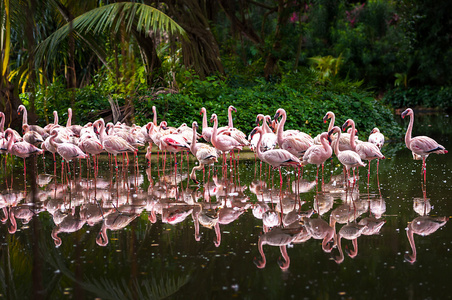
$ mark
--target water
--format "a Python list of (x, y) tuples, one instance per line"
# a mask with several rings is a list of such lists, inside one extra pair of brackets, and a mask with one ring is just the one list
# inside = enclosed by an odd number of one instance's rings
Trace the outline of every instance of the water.
[[(70, 185), (61, 183), (60, 165), (58, 160), (56, 178), (41, 175), (53, 172), (53, 159), (47, 156), (44, 169), (42, 158), (27, 161), (27, 179), (24, 183), (22, 160), (14, 158), (15, 167), (1, 165), (3, 209), (1, 231), (1, 298), (102, 299), (142, 299), (169, 296), (175, 299), (197, 298), (206, 299), (252, 298), (343, 299), (355, 298), (432, 299), (447, 297), (451, 271), (452, 228), (447, 221), (429, 235), (414, 234), (416, 254), (415, 258), (407, 235), (411, 222), (422, 215), (433, 217), (451, 217), (450, 191), (452, 186), (452, 165), (449, 155), (431, 155), (427, 160), (427, 184), (424, 190), (420, 161), (413, 161), (402, 140), (388, 143), (382, 151), (388, 158), (380, 162), (378, 177), (376, 171), (376, 162), (372, 162), (370, 180), (367, 186), (366, 169), (361, 168), (357, 188), (347, 193), (342, 184), (342, 169), (336, 160), (325, 164), (323, 193), (321, 186), (315, 186), (315, 166), (305, 167), (299, 195), (292, 186), (296, 181), (295, 170), (283, 170), (284, 184), (280, 189), (278, 173), (256, 163), (252, 153), (241, 153), (237, 172), (228, 168), (226, 177), (218, 164), (216, 177), (211, 170), (209, 182), (199, 187), (187, 179), (195, 160), (191, 157), (189, 170), (185, 158), (178, 157), (178, 176), (174, 172), (174, 162), (167, 162), (165, 173), (157, 160), (157, 155), (153, 155), (150, 168), (140, 154), (138, 168), (132, 158), (128, 167), (120, 164), (117, 171), (105, 155), (101, 159), (98, 177), (93, 179), (93, 167), (72, 165)], [(339, 246), (335, 246), (330, 253), (322, 249), (322, 239), (309, 238), (298, 224), (284, 227), (294, 227), (299, 239), (281, 246), (264, 245), (265, 266), (258, 248), (264, 229), (260, 208), (279, 210), (282, 201), (284, 213), (291, 211), (297, 202), (303, 203), (301, 209), (307, 216), (315, 210), (310, 219), (320, 218), (328, 227), (336, 219), (335, 234), (348, 222), (354, 224), (370, 216), (386, 221), (377, 234), (358, 236), (356, 257), (352, 241), (342, 238), (343, 261), (340, 260)], [(417, 115), (413, 135), (427, 134), (451, 150), (450, 117), (443, 115)], [(33, 171), (40, 175), (36, 203), (32, 202)], [(198, 180), (202, 182), (202, 172), (197, 172)], [(413, 222), (420, 225), (424, 217)], [(406, 129), (408, 121), (400, 121)], [(283, 259), (286, 250), (289, 259)]]

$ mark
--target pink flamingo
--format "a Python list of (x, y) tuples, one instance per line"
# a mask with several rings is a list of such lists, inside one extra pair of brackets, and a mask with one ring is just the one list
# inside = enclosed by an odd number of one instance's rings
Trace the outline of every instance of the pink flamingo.
[(30, 125), (26, 124), (24, 124), (22, 125), (23, 131), (23, 140), (27, 142), (36, 146), (40, 145), (44, 140), (42, 136), (36, 131), (34, 131), (30, 130)]
[[(265, 116), (262, 114), (258, 114), (256, 118), (256, 124), (258, 125), (260, 120), (264, 120), (261, 127), (263, 131), (263, 135), (261, 145), (261, 151), (264, 152), (275, 148), (277, 144), (277, 137), (275, 133), (271, 130), (268, 124), (271, 120), (271, 118), (269, 115)], [(252, 139), (251, 140), (252, 149), (255, 151), (256, 146), (260, 136), (260, 134), (254, 134)]]
[(61, 143), (57, 143), (54, 141), (58, 134), (57, 130), (52, 130), (50, 136), (50, 140), (49, 140), (52, 146), (57, 149), (57, 153), (67, 162), (71, 161), (73, 159), (79, 158), (83, 159), (88, 158), (88, 155), (83, 152), (79, 147), (71, 143), (65, 142)]
[(261, 260), (256, 259), (255, 257), (254, 262), (257, 267), (261, 269), (266, 266), (266, 258), (265, 254), (263, 250), (263, 245), (279, 246), (282, 255), (284, 260), (280, 259), (279, 258), (278, 263), (281, 269), (284, 270), (288, 269), (290, 265), (290, 259), (287, 252), (286, 246), (295, 240), (301, 234), (303, 230), (302, 226), (299, 227), (289, 227), (285, 228), (277, 227), (268, 232), (265, 233), (259, 237), (258, 245), (258, 249), (261, 255)]
[(8, 152), (13, 155), (23, 158), (24, 162), (24, 175), (26, 175), (26, 167), (25, 158), (26, 158), (34, 154), (43, 154), (43, 150), (42, 150), (31, 144), (27, 142), (21, 141), (23, 142), (16, 142), (16, 140), (13, 132), (9, 127), (5, 132), (5, 137), (7, 141), (7, 152)]
[[(355, 151), (347, 150), (341, 151), (339, 148), (339, 143), (334, 144), (334, 152), (340, 162), (345, 166), (347, 175), (346, 181), (349, 182), (349, 169), (352, 168), (360, 166), (365, 166), (365, 165), (362, 161), (358, 153), (354, 152)], [(340, 140), (341, 130), (338, 126), (334, 126), (332, 130), (327, 134), (330, 135), (330, 136), (335, 133), (339, 134), (338, 135), (337, 139)]]
[[(330, 120), (327, 132), (328, 132), (333, 128), (335, 121), (335, 115), (333, 112), (329, 111), (325, 114), (325, 115), (322, 122), (327, 123), (328, 119), (330, 119)], [(320, 145), (321, 144), (320, 137), (321, 134), (318, 134), (314, 139), (314, 144)]]
[(376, 126), (375, 128), (373, 128), (370, 135), (369, 134), (368, 142), (375, 144), (380, 150), (384, 144), (385, 139), (384, 136)]
[(48, 133), (50, 133), (51, 130), (56, 127), (59, 127), (58, 121), (59, 121), (58, 117), (58, 113), (57, 111), (53, 111), (54, 121), (53, 125), (52, 123), (46, 125), (43, 129)]
[(213, 145), (215, 148), (223, 153), (223, 165), (225, 162), (225, 157), (226, 153), (227, 153), (234, 150), (242, 150), (243, 146), (245, 146), (245, 145), (234, 138), (228, 135), (218, 134), (218, 119), (216, 114), (212, 114), (211, 118), (211, 122), (214, 122), (213, 133), (212, 131), (211, 141)]
[(196, 183), (200, 183), (196, 179), (196, 175), (195, 171), (197, 170), (204, 169), (204, 165), (212, 165), (217, 162), (217, 158), (218, 154), (215, 148), (211, 146), (206, 144), (198, 143), (196, 138), (198, 125), (196, 121), (192, 122), (193, 136), (193, 141), (190, 146), (190, 150), (192, 154), (196, 157), (199, 163), (199, 167), (193, 167), (193, 168), (190, 174), (190, 178)]
[(51, 131), (49, 141), (52, 147), (56, 148), (57, 152), (63, 159), (61, 165), (62, 163), (62, 169), (61, 171), (63, 176), (64, 165), (64, 161), (66, 161), (69, 172), (70, 172), (70, 168), (69, 163), (72, 160), (77, 158), (82, 159), (88, 158), (89, 156), (82, 151), (79, 147), (73, 144), (68, 142), (58, 143), (55, 142), (55, 139), (58, 135), (58, 131), (54, 129), (54, 130)]
[(322, 165), (322, 173), (323, 175), (324, 163), (325, 161), (332, 156), (332, 149), (328, 142), (328, 132), (324, 132), (319, 137), (321, 145), (314, 145), (308, 148), (303, 157), (303, 164), (317, 164), (317, 169), (316, 182), (318, 182), (319, 165)]
[(263, 152), (261, 150), (261, 144), (263, 136), (263, 130), (259, 127), (255, 127), (251, 135), (254, 135), (254, 133), (259, 133), (260, 135), (256, 150), (258, 158), (267, 163), (271, 165), (274, 169), (278, 168), (280, 176), (280, 185), (282, 186), (283, 181), (281, 171), (281, 166), (293, 166), (298, 168), (301, 167), (301, 161), (294, 155), (288, 151), (284, 149), (274, 149)]
[(75, 136), (80, 137), (80, 133), (83, 127), (84, 126), (78, 125), (72, 125), (71, 121), (72, 119), (72, 109), (70, 108), (68, 108), (68, 117), (66, 127), (66, 129), (70, 130)]
[(111, 154), (115, 156), (115, 167), (118, 168), (117, 161), (117, 154), (121, 153), (130, 152), (134, 152), (134, 153), (138, 150), (135, 148), (122, 138), (114, 135), (107, 136), (105, 132), (105, 123), (102, 118), (96, 121), (95, 121), (93, 125), (95, 133), (99, 134), (101, 143), (105, 150), (106, 151)]
[(424, 183), (426, 180), (426, 166), (425, 161), (429, 154), (433, 153), (440, 154), (445, 154), (449, 152), (441, 145), (431, 138), (426, 136), (419, 136), (412, 138), (412, 131), (414, 120), (414, 113), (412, 109), (408, 108), (401, 114), (402, 118), (405, 118), (406, 116), (410, 116), (410, 122), (405, 135), (405, 141), (407, 148), (411, 150), (415, 154), (422, 157), (423, 162), (422, 166), (424, 177)]
[(39, 133), (43, 138), (46, 138), (48, 135), (43, 128), (37, 125), (28, 125), (28, 115), (26, 107), (24, 105), (20, 105), (17, 111), (20, 116), (21, 112), (23, 115), (23, 122), (22, 120), (23, 125), (26, 124), (29, 126), (29, 130), (32, 131)]
[(300, 132), (300, 133), (284, 137), (284, 126), (287, 118), (286, 111), (280, 107), (276, 112), (274, 119), (278, 119), (281, 115), (282, 118), (277, 131), (278, 144), (280, 148), (288, 151), (292, 154), (297, 157), (302, 157), (308, 148), (314, 144), (313, 138), (305, 133)]
[(232, 111), (237, 112), (236, 108), (235, 107), (231, 105), (228, 109), (228, 126), (223, 126), (225, 127), (218, 128), (217, 134), (220, 135), (227, 135), (232, 137), (238, 141), (240, 143), (245, 146), (249, 145), (249, 141), (247, 139), (245, 134), (241, 131), (233, 126)]
[(361, 159), (369, 161), (368, 174), (368, 182), (370, 177), (370, 161), (377, 158), (377, 174), (378, 172), (378, 167), (379, 159), (383, 159), (385, 158), (378, 147), (374, 144), (369, 142), (360, 141), (359, 143), (356, 143), (355, 138), (355, 124), (352, 119), (348, 119), (342, 126), (343, 131), (344, 129), (351, 125), (350, 143), (352, 150), (358, 153)]

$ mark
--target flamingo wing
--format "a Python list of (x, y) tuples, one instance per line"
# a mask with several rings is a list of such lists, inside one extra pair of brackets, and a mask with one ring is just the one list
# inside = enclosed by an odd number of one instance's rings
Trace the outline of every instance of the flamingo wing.
[(443, 146), (439, 144), (433, 139), (429, 137), (425, 136), (418, 136), (414, 138), (412, 138), (410, 145), (410, 150), (416, 154), (418, 155), (425, 156), (431, 153), (443, 154), (447, 153), (447, 151)]

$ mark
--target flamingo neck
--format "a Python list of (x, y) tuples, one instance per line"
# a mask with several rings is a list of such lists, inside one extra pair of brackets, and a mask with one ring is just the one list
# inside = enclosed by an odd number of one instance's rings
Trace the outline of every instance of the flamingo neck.
[(286, 120), (286, 112), (282, 113), (282, 118), (277, 130), (277, 136), (278, 144), (281, 145), (283, 141), (283, 135), (284, 127)]
[(340, 263), (344, 261), (344, 256), (341, 244), (341, 238), (342, 238), (340, 235), (338, 242), (337, 247), (338, 245), (338, 250), (340, 255), (339, 258), (335, 258), (336, 263)]
[(332, 149), (329, 145), (327, 140), (328, 139), (323, 136), (321, 136), (320, 139), (320, 141), (322, 145), (326, 152), (330, 155), (332, 154)]
[(196, 155), (196, 146), (197, 142), (196, 135), (197, 135), (196, 126), (192, 126), (193, 133), (192, 142), (190, 146), (190, 150), (192, 153), (192, 154)]
[(337, 157), (340, 153), (339, 147), (339, 143), (341, 132), (341, 130), (338, 130), (338, 135), (336, 141), (334, 145), (334, 152)]
[(66, 127), (70, 127), (71, 125), (72, 114), (72, 110), (70, 107), (68, 110), (68, 117)]
[(260, 238), (258, 244), (258, 249), (262, 259), (261, 260), (261, 261), (256, 263), (256, 266), (261, 269), (265, 267), (266, 263), (266, 258), (265, 254), (263, 250), (263, 246), (264, 242), (263, 242), (262, 238)]
[(256, 146), (257, 150), (256, 148), (257, 156), (260, 157), (261, 157), (261, 156), (263, 152), (261, 150), (261, 144), (263, 136), (263, 134), (262, 130), (258, 130), (259, 134), (259, 138)]
[(335, 116), (333, 113), (331, 119), (330, 117), (330, 122), (328, 128), (328, 133), (334, 126), (335, 120)]
[(263, 132), (266, 133), (270, 133), (271, 131), (271, 130), (267, 122), (267, 117), (264, 116), (263, 121), (263, 126), (262, 124)]
[(152, 107), (153, 115), (153, 122), (156, 127), (157, 125), (157, 118), (156, 107), (154, 106)]
[(22, 110), (23, 112), (23, 124), (28, 124), (28, 116), (27, 111), (24, 105)]
[(228, 124), (229, 128), (233, 128), (232, 112), (232, 109), (228, 109)]
[(414, 114), (411, 114), (409, 115), (410, 119), (409, 125), (408, 127), (405, 136), (405, 143), (408, 148), (410, 148), (411, 141), (412, 137), (412, 130), (414, 122)]
[(212, 133), (211, 138), (212, 144), (214, 144), (214, 147), (217, 142), (217, 137), (218, 121), (216, 117), (214, 119), (214, 124)]
[(415, 261), (417, 253), (416, 254), (416, 250), (414, 238), (413, 234), (414, 235), (411, 225), (410, 225), (407, 231), (407, 236), (412, 250), (412, 254), (410, 256), (409, 254), (407, 255), (410, 259), (411, 264), (412, 263)]
[(283, 270), (285, 270), (289, 268), (290, 264), (290, 258), (287, 252), (287, 248), (286, 245), (281, 245), (280, 248), (281, 254), (284, 260), (284, 262), (281, 262), (280, 268)]
[(350, 134), (350, 145), (354, 152), (355, 151), (356, 151), (355, 134), (355, 125), (354, 121), (351, 121), (352, 132)]
[(202, 129), (204, 129), (208, 127), (207, 118), (207, 113), (204, 109), (203, 114)]
[(54, 112), (54, 125), (58, 125), (58, 120), (59, 122), (58, 118), (58, 114), (55, 110)]

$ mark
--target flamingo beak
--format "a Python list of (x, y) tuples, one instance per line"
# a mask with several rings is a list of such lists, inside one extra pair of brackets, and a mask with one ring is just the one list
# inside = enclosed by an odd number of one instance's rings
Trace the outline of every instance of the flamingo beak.
[(281, 113), (277, 112), (274, 117), (274, 119), (275, 119), (279, 118), (280, 114)]

